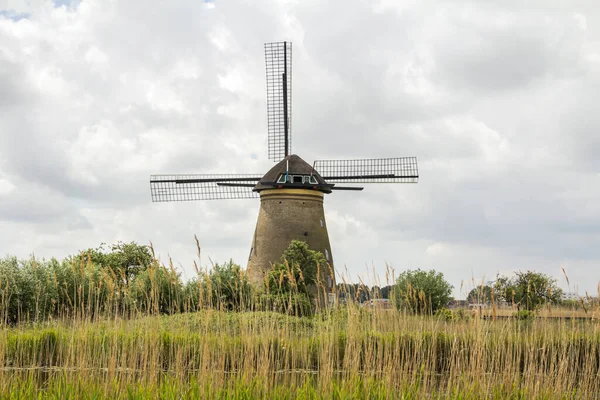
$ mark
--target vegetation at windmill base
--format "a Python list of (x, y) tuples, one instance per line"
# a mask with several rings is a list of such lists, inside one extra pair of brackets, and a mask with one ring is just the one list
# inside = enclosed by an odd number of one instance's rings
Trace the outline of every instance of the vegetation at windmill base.
[(400, 295), (403, 282), (410, 282), (414, 304), (396, 309), (365, 309), (352, 299), (379, 296), (385, 289), (339, 283), (340, 297), (348, 300), (344, 304), (301, 312), (294, 297), (310, 299), (309, 284), (319, 285), (320, 256), (296, 242), (281, 263), (277, 264), (258, 295), (247, 283), (242, 269), (232, 262), (218, 264), (185, 283), (169, 262), (165, 267), (152, 257), (152, 249), (135, 243), (83, 252), (62, 261), (20, 260), (9, 257), (0, 260), (0, 312), (3, 324), (0, 334), (0, 397), (21, 398), (215, 398), (453, 398), (462, 399), (501, 398), (591, 398), (600, 392), (600, 311), (596, 305), (588, 309), (590, 319), (482, 319), (478, 313), (453, 313), (453, 318), (433, 314), (432, 297), (427, 286), (419, 286), (423, 273), (435, 282), (445, 281), (436, 273), (419, 271), (403, 274), (386, 289), (392, 297)]
[(321, 269), (329, 267), (323, 254), (317, 251), (311, 250), (305, 242), (293, 240), (283, 254), (280, 261), (274, 265), (267, 275), (264, 291), (259, 294), (259, 302), (273, 305), (278, 309), (283, 310), (294, 315), (311, 315), (314, 310), (314, 289), (321, 284), (319, 277), (323, 275)]

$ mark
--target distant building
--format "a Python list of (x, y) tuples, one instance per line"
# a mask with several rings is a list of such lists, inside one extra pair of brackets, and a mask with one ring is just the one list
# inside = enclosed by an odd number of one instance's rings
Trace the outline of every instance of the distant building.
[(448, 303), (448, 308), (467, 308), (468, 306), (468, 300), (453, 300)]
[(469, 304), (469, 309), (486, 309), (488, 308), (488, 304), (484, 303), (471, 303), (473, 304)]
[(579, 301), (581, 298), (582, 297), (575, 292), (564, 292), (562, 298), (563, 301), (567, 301), (571, 300), (574, 301)]

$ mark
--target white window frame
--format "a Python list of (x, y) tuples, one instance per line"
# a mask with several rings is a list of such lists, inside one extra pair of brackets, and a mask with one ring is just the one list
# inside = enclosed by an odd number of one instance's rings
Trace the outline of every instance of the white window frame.
[(285, 180), (286, 175), (285, 174), (281, 174), (278, 179), (277, 182), (278, 183), (286, 183), (286, 178)]
[(314, 175), (310, 175), (309, 179), (309, 183), (312, 184), (316, 184), (314, 185), (318, 184), (318, 182), (315, 176)]

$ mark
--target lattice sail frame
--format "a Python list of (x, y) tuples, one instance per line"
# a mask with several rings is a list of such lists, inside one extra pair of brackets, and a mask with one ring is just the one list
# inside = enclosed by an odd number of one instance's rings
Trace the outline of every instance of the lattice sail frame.
[(203, 174), (199, 175), (151, 175), (150, 182), (151, 196), (153, 202), (187, 201), (202, 200), (236, 199), (259, 198), (258, 193), (252, 191), (252, 186), (220, 186), (219, 183), (224, 183), (255, 184), (262, 178), (257, 174)]
[(268, 145), (268, 158), (276, 162), (282, 160), (286, 155), (291, 154), (292, 150), (291, 146), (292, 98), (292, 44), (289, 42), (275, 42), (273, 43), (265, 43), (266, 76), (267, 90)]
[(313, 167), (328, 183), (418, 183), (418, 170), (416, 157), (402, 157), (400, 158), (360, 159), (350, 160), (315, 160)]

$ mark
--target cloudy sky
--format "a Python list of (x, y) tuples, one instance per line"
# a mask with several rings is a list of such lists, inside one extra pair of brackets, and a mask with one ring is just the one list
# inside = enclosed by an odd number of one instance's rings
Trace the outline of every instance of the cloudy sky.
[(478, 281), (520, 269), (535, 269), (554, 276), (568, 289), (560, 268), (567, 270), (573, 291), (596, 293), (600, 274), (600, 7), (592, 1), (401, 1), (385, 0), (303, 1), (172, 0), (163, 2), (95, 0), (70, 1), (0, 0), (0, 253), (26, 257), (63, 257), (80, 249), (121, 241), (152, 242), (164, 261), (169, 254), (187, 278), (192, 276), (196, 234), (202, 246), (201, 265), (232, 259), (245, 266), (259, 206), (257, 199), (177, 203), (151, 203), (148, 180), (151, 173), (264, 173), (273, 164), (267, 159), (264, 42), (287, 40), (293, 42), (293, 151), (307, 160), (418, 156), (421, 179), (417, 185), (372, 185), (358, 193), (337, 193), (327, 196), (325, 208), (336, 268), (351, 280), (385, 280), (386, 263), (398, 273), (406, 269), (433, 268), (444, 273), (459, 295)]

